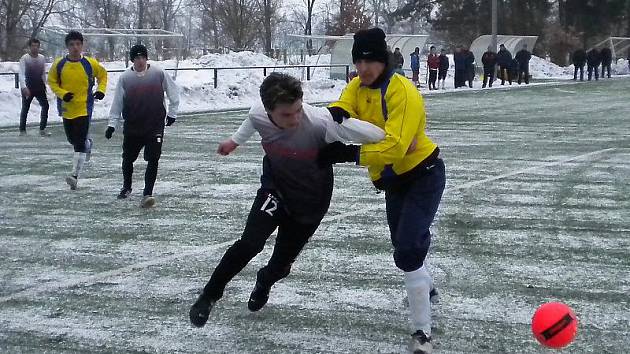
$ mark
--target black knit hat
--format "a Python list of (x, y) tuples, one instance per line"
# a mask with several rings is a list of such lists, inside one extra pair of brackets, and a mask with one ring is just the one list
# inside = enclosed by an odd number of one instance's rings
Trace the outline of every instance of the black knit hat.
[(357, 31), (354, 35), (354, 42), (352, 50), (352, 59), (354, 63), (362, 59), (381, 62), (387, 64), (388, 60), (388, 54), (387, 45), (385, 39), (385, 34), (381, 28), (373, 28), (371, 29)]
[(140, 44), (138, 44), (133, 46), (130, 50), (130, 60), (132, 61), (138, 56), (143, 56), (144, 58), (148, 58), (148, 53), (147, 49), (144, 45)]

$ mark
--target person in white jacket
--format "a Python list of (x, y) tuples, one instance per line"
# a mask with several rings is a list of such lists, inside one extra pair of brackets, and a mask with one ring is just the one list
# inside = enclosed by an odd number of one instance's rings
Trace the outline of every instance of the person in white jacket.
[(348, 118), (341, 125), (335, 122), (327, 108), (314, 107), (302, 102), (303, 93), (300, 81), (286, 74), (272, 73), (263, 82), (260, 88), (261, 103), (254, 105), (236, 133), (219, 145), (218, 154), (228, 155), (245, 142), (257, 131), (261, 137), (261, 142), (264, 152), (261, 186), (255, 198), (242, 236), (226, 251), (197, 300), (190, 309), (189, 315), (191, 323), (198, 328), (204, 326), (214, 305), (222, 296), (226, 286), (263, 248), (267, 240), (277, 227), (278, 232), (273, 253), (266, 266), (258, 271), (255, 285), (248, 302), (249, 311), (258, 311), (267, 303), (271, 286), (288, 275), (293, 263), (310, 238), (315, 232), (328, 209), (331, 199), (333, 187), (333, 172), (331, 163), (322, 165), (318, 160), (319, 149), (334, 141), (365, 143), (377, 142), (385, 137), (383, 130), (370, 123)]
[(40, 41), (34, 37), (28, 40), (29, 53), (23, 55), (19, 61), (19, 81), (22, 97), (22, 105), (20, 117), (20, 124), (19, 126), (20, 136), (26, 136), (26, 122), (30, 106), (34, 98), (38, 101), (41, 107), (40, 122), (39, 131), (41, 136), (47, 136), (51, 135), (46, 131), (48, 117), (49, 105), (46, 92), (46, 78), (45, 67), (46, 61), (44, 57), (40, 52)]
[[(123, 152), (122, 159), (123, 187), (118, 195), (119, 200), (127, 198), (132, 193), (132, 186), (133, 164), (144, 147), (144, 158), (147, 163), (147, 168), (145, 174), (145, 184), (141, 206), (147, 208), (155, 206), (156, 201), (152, 194), (157, 175), (158, 163), (161, 155), (164, 136), (164, 128), (171, 125), (175, 122), (179, 105), (179, 91), (177, 86), (169, 75), (162, 69), (152, 64), (147, 63), (148, 54), (145, 45), (134, 45), (129, 52), (133, 65), (121, 75), (118, 81), (110, 111), (110, 117), (108, 127), (105, 133), (105, 138), (110, 139), (117, 128), (122, 116), (123, 122)], [(168, 109), (165, 105), (165, 91), (168, 97), (169, 104)]]

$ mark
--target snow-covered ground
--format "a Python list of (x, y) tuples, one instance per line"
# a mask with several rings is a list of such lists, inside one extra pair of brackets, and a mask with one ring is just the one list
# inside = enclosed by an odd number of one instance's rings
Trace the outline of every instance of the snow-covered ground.
[[(167, 129), (155, 192), (159, 205), (152, 210), (139, 209), (146, 163), (141, 156), (135, 166), (133, 193), (127, 200), (115, 199), (121, 184), (121, 134), (105, 140), (103, 122), (95, 122), (93, 155), (74, 193), (63, 181), (71, 166), (72, 151), (60, 126), (51, 126), (51, 137), (19, 136), (13, 131), (0, 131), (0, 353), (405, 353), (409, 333), (403, 275), (394, 265), (383, 196), (375, 192), (364, 170), (350, 163), (335, 166), (335, 186), (330, 211), (291, 269), (291, 275), (274, 286), (267, 306), (257, 313), (247, 311), (247, 301), (260, 267), (264, 266), (272, 253), (273, 239), (229, 285), (203, 330), (191, 327), (187, 311), (228, 246), (240, 236), (257, 189), (263, 151), (255, 138), (227, 157), (215, 154), (216, 145), (235, 131), (246, 115), (242, 111), (185, 118)], [(429, 136), (438, 144), (447, 168), (447, 186), (432, 230), (432, 245), (429, 268), (441, 295), (440, 303), (433, 307), (435, 354), (506, 353), (551, 354), (537, 343), (531, 333), (531, 318), (537, 306), (548, 301), (563, 301), (572, 307), (580, 321), (577, 339), (564, 353), (627, 353), (630, 346), (630, 276), (630, 212), (630, 166), (628, 102), (623, 93), (630, 91), (630, 79), (581, 84), (432, 95), (426, 99)]]
[[(180, 112), (187, 113), (248, 107), (258, 98), (259, 86), (264, 78), (263, 69), (244, 69), (240, 70), (220, 70), (218, 74), (218, 88), (213, 87), (213, 70), (187, 71), (179, 71), (176, 81), (181, 88), (181, 99)], [(337, 99), (346, 83), (341, 80), (330, 80), (328, 68), (311, 68), (311, 80), (307, 81), (306, 69), (302, 68), (281, 69), (299, 78), (304, 82), (305, 100), (309, 102), (325, 102)], [(180, 68), (241, 67), (250, 66), (263, 66), (284, 65), (282, 61), (276, 60), (259, 53), (247, 52), (235, 52), (227, 54), (210, 54), (197, 59), (187, 60), (180, 62)], [(19, 122), (21, 103), (20, 91), (14, 88), (14, 76), (0, 76), (0, 104), (4, 108), (0, 113), (0, 126), (16, 126)], [(564, 68), (534, 56), (529, 67), (534, 79), (552, 79), (565, 80), (572, 78), (573, 66)], [(108, 93), (103, 101), (97, 103), (95, 107), (94, 119), (102, 119), (107, 117), (108, 112), (119, 73), (109, 73)], [(330, 63), (330, 55), (308, 57), (307, 63), (314, 65), (326, 65)], [(18, 64), (14, 62), (1, 62), (0, 73), (18, 72)], [(613, 68), (614, 74), (629, 74), (627, 61), (622, 59)], [(52, 93), (49, 91), (48, 95), (51, 103), (50, 122), (61, 121), (57, 114)], [(38, 123), (39, 105), (33, 102), (29, 116), (29, 123)], [(103, 64), (108, 70), (125, 69), (125, 62), (107, 62)], [(446, 92), (453, 90), (453, 68), (451, 68), (446, 84)], [(165, 61), (157, 64), (165, 68), (175, 68), (175, 61)], [(425, 81), (422, 74), (425, 70), (421, 70), (421, 81)], [(480, 82), (475, 85), (480, 88)]]

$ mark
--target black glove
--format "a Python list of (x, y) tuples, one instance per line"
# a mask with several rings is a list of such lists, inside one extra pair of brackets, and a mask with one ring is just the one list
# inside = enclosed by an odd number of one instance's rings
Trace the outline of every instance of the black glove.
[(177, 119), (169, 116), (167, 116), (166, 121), (166, 126), (171, 126), (176, 120)]
[(359, 158), (360, 146), (358, 145), (347, 145), (341, 142), (334, 142), (325, 146), (319, 150), (317, 161), (320, 167), (324, 167), (335, 163), (348, 162), (357, 162)]
[(334, 121), (340, 124), (342, 124), (344, 119), (350, 118), (350, 114), (346, 111), (343, 109), (339, 107), (327, 107)]
[(109, 125), (105, 133), (105, 138), (109, 140), (112, 136), (115, 130), (115, 128), (110, 126)]
[(96, 100), (102, 100), (105, 96), (106, 95), (102, 92), (98, 91), (94, 93), (93, 96)]
[(65, 94), (62, 99), (65, 102), (69, 102), (73, 99), (74, 95), (72, 92), (69, 92)]

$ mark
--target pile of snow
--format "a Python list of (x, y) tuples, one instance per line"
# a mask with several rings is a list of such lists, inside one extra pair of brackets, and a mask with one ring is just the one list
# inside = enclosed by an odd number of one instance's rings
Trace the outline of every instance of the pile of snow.
[[(187, 113), (239, 108), (246, 108), (259, 99), (259, 87), (265, 76), (262, 69), (227, 69), (218, 71), (218, 88), (214, 88), (214, 70), (203, 70), (179, 71), (176, 80), (181, 89), (180, 112)], [(302, 80), (306, 102), (324, 102), (336, 100), (347, 83), (341, 80), (331, 80), (329, 76), (330, 70), (326, 68), (311, 68), (311, 80), (307, 81), (306, 68), (298, 68), (282, 69), (278, 68), (274, 71), (282, 71)], [(262, 54), (248, 51), (225, 54), (209, 54), (196, 59), (184, 60), (179, 63), (179, 68), (208, 68), (219, 67), (238, 68), (252, 66), (284, 66), (283, 61), (270, 58)], [(0, 113), (0, 126), (18, 126), (21, 106), (20, 90), (14, 88), (14, 76), (0, 76), (0, 104), (4, 108)], [(571, 79), (573, 74), (573, 66), (560, 67), (542, 58), (534, 56), (530, 62), (530, 74), (537, 79)], [(108, 89), (105, 99), (95, 104), (94, 119), (102, 119), (107, 117), (115, 86), (120, 73), (110, 73), (108, 77)], [(306, 57), (306, 65), (328, 65), (331, 59), (329, 55)], [(627, 60), (621, 58), (613, 67), (614, 75), (630, 74)], [(48, 95), (51, 108), (48, 121), (61, 121), (56, 112), (55, 98), (49, 89)], [(453, 55), (448, 55), (451, 65), (446, 82), (446, 91), (453, 90), (454, 68)], [(0, 72), (18, 72), (18, 62), (1, 62)], [(38, 103), (32, 103), (28, 121), (32, 124), (38, 123), (39, 107)], [(108, 70), (125, 69), (125, 61), (102, 63)], [(423, 85), (426, 80), (426, 57), (421, 60), (420, 81)], [(157, 63), (163, 68), (176, 68), (176, 63), (173, 59)], [(405, 65), (405, 73), (410, 79), (412, 74), (407, 61)], [(481, 86), (479, 75), (474, 83), (475, 87)], [(424, 87), (421, 91), (425, 94), (429, 91)], [(268, 68), (267, 73), (273, 70)]]
[(620, 59), (615, 63), (613, 63), (612, 68), (613, 73), (617, 75), (626, 75), (630, 74), (630, 64), (628, 60), (626, 59)]
[[(235, 69), (218, 71), (218, 88), (214, 88), (214, 70), (178, 71), (176, 81), (180, 88), (181, 101), (180, 112), (197, 112), (223, 109), (246, 108), (259, 99), (259, 87), (265, 76), (262, 69)], [(285, 72), (302, 80), (306, 102), (332, 101), (338, 98), (346, 83), (341, 80), (330, 80), (328, 68), (311, 68), (311, 80), (307, 81), (306, 68), (301, 68), (279, 69), (267, 69), (267, 74), (273, 71)], [(180, 68), (241, 67), (248, 66), (284, 66), (283, 62), (255, 52), (234, 52), (227, 54), (209, 54), (196, 59), (184, 60), (179, 63)], [(14, 89), (14, 76), (0, 76), (0, 106), (5, 107), (0, 113), (0, 126), (18, 126), (21, 106), (21, 95), (19, 89)], [(120, 73), (109, 73), (107, 94), (104, 100), (95, 104), (94, 119), (103, 119), (107, 117), (116, 84)], [(61, 121), (56, 112), (55, 98), (49, 88), (48, 95), (50, 105), (49, 122)], [(330, 63), (330, 55), (308, 57), (308, 64), (326, 65)], [(34, 100), (29, 115), (28, 122), (35, 125), (39, 120), (39, 106)], [(18, 72), (19, 66), (17, 62), (2, 62), (0, 66), (0, 72)], [(108, 70), (125, 69), (125, 62), (106, 62), (102, 65)], [(176, 63), (173, 59), (156, 63), (163, 68), (175, 68)]]
[(532, 56), (529, 67), (530, 75), (535, 79), (553, 79), (566, 78), (573, 75), (572, 69), (568, 68), (559, 66), (545, 59), (536, 56)]

